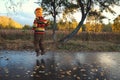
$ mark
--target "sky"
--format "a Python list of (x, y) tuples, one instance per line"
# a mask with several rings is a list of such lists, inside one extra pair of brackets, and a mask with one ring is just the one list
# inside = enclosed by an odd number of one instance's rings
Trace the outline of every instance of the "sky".
[[(0, 16), (7, 16), (18, 22), (23, 25), (27, 24), (28, 25), (33, 25), (33, 21), (35, 17), (34, 11), (38, 6), (39, 8), (39, 5), (34, 3), (35, 2), (37, 2), (37, 0), (23, 0), (25, 1), (21, 4), (18, 4), (17, 8), (16, 6), (15, 8), (15, 12), (10, 8), (12, 7), (14, 6), (12, 6), (8, 8), (5, 7), (10, 5), (9, 2), (6, 6), (5, 4), (7, 3), (3, 0), (0, 0)], [(103, 12), (103, 15), (105, 15), (108, 19), (107, 20), (104, 20), (104, 24), (105, 22), (107, 25), (108, 21), (109, 18), (110, 20), (111, 18), (111, 23), (119, 14), (120, 16), (120, 10), (119, 12), (120, 8), (120, 7), (114, 7), (114, 9), (116, 13), (115, 15), (109, 13)], [(75, 19), (77, 19), (77, 21), (80, 21), (80, 18), (77, 16), (81, 16), (79, 12), (74, 14)], [(21, 0), (12, 0), (16, 2), (13, 3), (16, 3), (20, 1), (23, 1)]]
[[(19, 7), (15, 8), (15, 12), (11, 9), (8, 8), (8, 10), (5, 5), (6, 4), (4, 0), (0, 0), (0, 16), (7, 16), (18, 22), (23, 25), (28, 24), (28, 25), (32, 25), (33, 23), (33, 21), (35, 17), (34, 11), (38, 6), (39, 8), (39, 5), (34, 3), (35, 2), (38, 0), (23, 0), (26, 2), (22, 3), (23, 4)], [(17, 1), (21, 1), (19, 0), (17, 0)], [(6, 5), (9, 6), (9, 4)], [(14, 1), (16, 1), (14, 0), (12, 0)]]

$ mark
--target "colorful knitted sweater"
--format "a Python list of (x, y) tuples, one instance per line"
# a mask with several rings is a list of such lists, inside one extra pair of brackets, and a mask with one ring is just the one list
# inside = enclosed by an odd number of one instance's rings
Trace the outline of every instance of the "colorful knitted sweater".
[(49, 24), (45, 23), (48, 21), (46, 20), (42, 17), (38, 17), (40, 18), (36, 18), (33, 23), (38, 25), (36, 26), (34, 26), (33, 29), (36, 35), (37, 34), (44, 34), (45, 32), (45, 27)]

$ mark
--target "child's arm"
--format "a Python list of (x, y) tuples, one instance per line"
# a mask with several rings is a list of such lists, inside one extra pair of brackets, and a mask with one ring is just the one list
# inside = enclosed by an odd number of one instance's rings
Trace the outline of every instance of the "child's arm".
[(37, 26), (38, 25), (36, 20), (34, 20), (32, 30), (36, 30), (35, 29)]

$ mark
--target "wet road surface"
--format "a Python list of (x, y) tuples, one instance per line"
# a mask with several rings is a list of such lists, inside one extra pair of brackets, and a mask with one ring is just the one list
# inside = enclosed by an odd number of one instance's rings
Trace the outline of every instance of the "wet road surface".
[(9, 51), (3, 50), (1, 51), (0, 52), (0, 80), (120, 80), (120, 52), (92, 52), (88, 53), (82, 52), (71, 53), (57, 52), (46, 52), (46, 54), (42, 56), (36, 57), (35, 52), (31, 51)]

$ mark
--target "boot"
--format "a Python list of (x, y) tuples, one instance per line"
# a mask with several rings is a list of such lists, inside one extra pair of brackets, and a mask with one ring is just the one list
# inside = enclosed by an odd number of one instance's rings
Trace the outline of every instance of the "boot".
[(36, 56), (39, 56), (40, 55), (39, 51), (36, 51)]
[(41, 51), (41, 55), (44, 55), (45, 53), (45, 51)]

